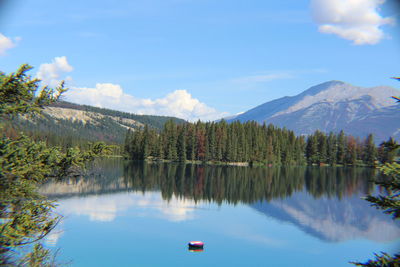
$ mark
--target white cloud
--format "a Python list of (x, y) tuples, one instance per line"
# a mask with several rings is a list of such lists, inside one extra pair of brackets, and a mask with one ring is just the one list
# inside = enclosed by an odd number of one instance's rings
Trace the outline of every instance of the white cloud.
[[(205, 121), (215, 120), (226, 116), (227, 113), (218, 111), (195, 98), (185, 90), (176, 90), (168, 94), (164, 98), (148, 99), (137, 98), (124, 92), (120, 85), (109, 83), (98, 83), (94, 88), (80, 87), (71, 87), (65, 94), (65, 100), (70, 101), (75, 103), (91, 105), (139, 114), (169, 116), (173, 116), (191, 121), (195, 121), (199, 119)], [(56, 57), (51, 63), (45, 63), (40, 65), (37, 76), (43, 83), (52, 87), (57, 87), (62, 79), (67, 81), (73, 79), (70, 77), (64, 77), (66, 73), (71, 72), (74, 68), (69, 64), (66, 56)]]
[(335, 34), (342, 38), (353, 41), (355, 45), (376, 44), (382, 40), (385, 36), (384, 32), (382, 31), (381, 26), (394, 23), (394, 19), (389, 17), (382, 17), (378, 12), (380, 7), (386, 0), (311, 0), (311, 5), (314, 19), (319, 25), (319, 31), (323, 33)]
[(72, 88), (65, 94), (66, 100), (77, 103), (84, 104), (113, 109), (139, 114), (173, 116), (185, 119), (190, 121), (194, 121), (200, 119), (205, 121), (218, 119), (227, 115), (227, 113), (220, 112), (195, 98), (185, 90), (176, 90), (166, 95), (165, 97), (156, 99), (145, 99), (137, 98), (131, 95), (124, 93), (120, 85), (108, 83), (99, 83), (93, 88)]
[(6, 51), (16, 46), (17, 42), (21, 39), (20, 37), (14, 38), (14, 41), (10, 38), (0, 33), (0, 56), (4, 56), (6, 53)]
[[(55, 57), (52, 63), (46, 63), (42, 64), (39, 66), (39, 70), (37, 74), (37, 78), (39, 78), (45, 84), (51, 87), (55, 87), (58, 86), (64, 73), (72, 72), (73, 68), (73, 67), (69, 64), (66, 56), (61, 56), (63, 57)], [(63, 80), (69, 80), (72, 78), (68, 77), (67, 77)]]

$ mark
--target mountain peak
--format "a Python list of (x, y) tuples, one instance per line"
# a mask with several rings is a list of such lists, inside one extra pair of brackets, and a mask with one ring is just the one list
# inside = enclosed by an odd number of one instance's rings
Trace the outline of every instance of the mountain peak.
[(295, 96), (279, 98), (260, 105), (234, 118), (233, 120), (245, 121), (252, 120), (267, 124), (271, 123), (277, 126), (293, 130), (298, 134), (312, 134), (316, 129), (326, 132), (338, 132), (342, 130), (349, 134), (362, 137), (370, 133), (374, 134), (377, 142), (385, 140), (390, 136), (400, 136), (400, 125), (393, 122), (400, 122), (400, 113), (396, 102), (390, 97), (400, 95), (400, 92), (394, 88), (386, 86), (366, 87), (355, 86), (345, 82), (336, 80), (332, 80), (314, 86)]
[(338, 86), (351, 85), (344, 82), (336, 80), (330, 80), (332, 81), (325, 82), (312, 87), (311, 87), (299, 95), (299, 96), (310, 95), (315, 95), (323, 91), (327, 90), (331, 88), (340, 85)]

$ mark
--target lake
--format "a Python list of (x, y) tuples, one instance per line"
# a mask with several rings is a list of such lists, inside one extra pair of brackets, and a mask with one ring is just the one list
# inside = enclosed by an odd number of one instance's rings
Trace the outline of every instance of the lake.
[[(52, 199), (57, 199), (59, 204), (56, 211), (64, 217), (59, 225), (45, 240), (46, 246), (59, 251), (57, 258), (60, 263), (70, 262), (74, 266), (319, 266), (352, 266), (349, 261), (365, 261), (373, 256), (374, 252), (385, 251), (391, 253), (397, 252), (400, 239), (400, 225), (361, 198), (367, 194), (378, 194), (380, 189), (370, 182), (377, 174), (376, 170), (364, 168), (324, 167), (282, 167), (260, 168), (225, 166), (213, 166), (131, 162), (118, 159), (108, 159), (95, 162), (87, 176), (49, 183), (40, 188), (40, 192)], [(187, 243), (193, 240), (205, 241), (204, 251), (189, 251)]]

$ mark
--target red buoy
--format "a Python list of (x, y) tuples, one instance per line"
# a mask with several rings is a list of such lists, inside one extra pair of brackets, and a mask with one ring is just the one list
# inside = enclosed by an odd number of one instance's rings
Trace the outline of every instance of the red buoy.
[(190, 241), (188, 244), (189, 247), (203, 248), (204, 244), (202, 241)]

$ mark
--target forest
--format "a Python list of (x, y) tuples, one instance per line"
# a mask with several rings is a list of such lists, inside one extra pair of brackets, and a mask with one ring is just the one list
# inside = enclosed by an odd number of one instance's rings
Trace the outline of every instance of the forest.
[(242, 123), (237, 121), (229, 124), (222, 120), (218, 122), (204, 122), (177, 124), (172, 121), (167, 121), (161, 132), (146, 126), (136, 131), (128, 131), (125, 138), (124, 151), (126, 157), (135, 160), (164, 160), (181, 162), (192, 161), (223, 163), (246, 163), (250, 165), (339, 165), (375, 166), (379, 163), (392, 162), (396, 156), (397, 144), (392, 138), (376, 147), (372, 133), (366, 138), (362, 139), (347, 135), (343, 132), (325, 134), (319, 130), (308, 136), (296, 136), (294, 132), (284, 128), (278, 128), (272, 125), (261, 125), (253, 121)]
[[(19, 136), (21, 132), (37, 141), (43, 141), (49, 145), (62, 147), (64, 150), (72, 147), (78, 147), (85, 150), (89, 142), (95, 142), (102, 141), (111, 145), (116, 145), (116, 153), (120, 154), (118, 147), (124, 142), (124, 138), (127, 128), (135, 129), (145, 124), (154, 129), (161, 130), (166, 121), (171, 120), (178, 124), (184, 123), (184, 120), (172, 117), (145, 115), (137, 115), (108, 109), (76, 104), (63, 101), (59, 101), (48, 106), (53, 107), (76, 110), (92, 113), (95, 118), (93, 121), (89, 121), (83, 122), (82, 120), (62, 119), (56, 118), (45, 112), (28, 117), (20, 115), (7, 115), (2, 118), (2, 123), (4, 126), (3, 134), (8, 137), (15, 138)], [(128, 123), (123, 120), (128, 119), (133, 121), (137, 124)], [(112, 119), (117, 117), (118, 120)]]

